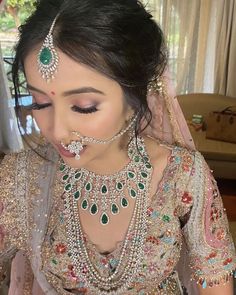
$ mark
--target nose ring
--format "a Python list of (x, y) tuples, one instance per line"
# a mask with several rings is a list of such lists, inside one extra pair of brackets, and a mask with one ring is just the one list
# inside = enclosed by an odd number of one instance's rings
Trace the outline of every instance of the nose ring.
[(62, 141), (61, 143), (62, 147), (66, 150), (73, 154), (75, 154), (75, 159), (78, 160), (80, 159), (80, 153), (83, 149), (83, 145), (82, 142), (78, 141), (72, 141), (69, 145), (65, 145)]

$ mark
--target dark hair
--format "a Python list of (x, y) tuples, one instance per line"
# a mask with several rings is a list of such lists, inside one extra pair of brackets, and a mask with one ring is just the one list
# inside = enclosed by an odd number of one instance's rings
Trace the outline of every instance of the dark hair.
[(24, 68), (24, 60), (31, 50), (42, 43), (48, 33), (54, 19), (58, 15), (53, 34), (55, 47), (59, 48), (63, 52), (75, 60), (88, 65), (93, 68), (118, 82), (122, 88), (127, 101), (139, 114), (136, 130), (136, 134), (140, 131), (137, 126), (139, 126), (140, 121), (144, 116), (149, 123), (151, 119), (151, 111), (149, 110), (146, 97), (148, 84), (154, 76), (158, 76), (162, 74), (167, 62), (167, 52), (162, 31), (152, 18), (151, 14), (147, 12), (141, 2), (133, 0), (43, 0), (38, 2), (36, 10), (20, 28), (20, 36), (18, 44), (16, 46), (16, 53), (13, 65), (13, 80), (15, 88), (16, 109), (19, 110), (19, 104), (18, 99), (20, 95), (19, 86), (19, 71)]

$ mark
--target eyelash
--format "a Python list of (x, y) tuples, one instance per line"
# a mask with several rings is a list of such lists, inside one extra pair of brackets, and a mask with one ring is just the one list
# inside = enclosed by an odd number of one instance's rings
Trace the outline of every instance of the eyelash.
[[(95, 106), (87, 108), (81, 108), (77, 106), (72, 106), (72, 108), (71, 109), (76, 112), (78, 112), (84, 114), (89, 114), (97, 111), (97, 107)], [(34, 103), (30, 105), (27, 107), (31, 110), (40, 110), (48, 107), (52, 104), (49, 103), (45, 104), (43, 104)]]

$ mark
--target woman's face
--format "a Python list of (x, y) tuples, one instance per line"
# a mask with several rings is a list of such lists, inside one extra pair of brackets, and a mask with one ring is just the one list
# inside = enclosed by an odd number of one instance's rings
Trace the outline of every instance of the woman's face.
[(131, 109), (127, 104), (123, 96), (122, 90), (119, 84), (87, 66), (76, 62), (60, 51), (58, 49), (59, 62), (58, 71), (55, 75), (55, 79), (48, 83), (41, 77), (38, 71), (37, 59), (38, 49), (31, 52), (27, 57), (24, 64), (28, 88), (33, 98), (33, 103), (43, 107), (39, 110), (33, 109), (33, 115), (40, 129), (42, 134), (55, 148), (58, 151), (65, 162), (72, 167), (78, 168), (83, 167), (89, 167), (91, 163), (98, 163), (121, 150), (121, 138), (107, 145), (86, 143), (85, 148), (81, 155), (81, 159), (78, 161), (70, 154), (66, 153), (62, 148), (61, 143), (68, 144), (73, 140), (79, 139), (72, 132), (77, 131), (84, 136), (92, 137), (98, 139), (104, 139), (111, 138), (125, 126), (133, 113)]

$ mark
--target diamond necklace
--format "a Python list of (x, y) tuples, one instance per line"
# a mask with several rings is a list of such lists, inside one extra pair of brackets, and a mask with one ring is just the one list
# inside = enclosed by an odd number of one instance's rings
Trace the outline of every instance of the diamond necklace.
[[(78, 179), (81, 180), (80, 176), (75, 174), (82, 172), (81, 170), (69, 169), (64, 163), (60, 168), (63, 173), (64, 181), (66, 181), (65, 188), (65, 197), (64, 201), (65, 209), (66, 224), (68, 236), (68, 245), (70, 249), (71, 258), (77, 278), (84, 282), (86, 286), (95, 292), (95, 294), (123, 294), (140, 269), (143, 256), (143, 247), (146, 234), (147, 226), (146, 220), (147, 202), (152, 171), (152, 167), (145, 149), (144, 141), (139, 136), (137, 140), (138, 152), (134, 141), (131, 142), (128, 149), (128, 154), (130, 158), (130, 163), (121, 171), (115, 174), (119, 181), (123, 180), (124, 184), (122, 188), (119, 192), (125, 192), (125, 185), (129, 185), (128, 189), (130, 194), (129, 197), (135, 199), (135, 207), (121, 251), (117, 265), (112, 274), (107, 276), (103, 276), (92, 263), (89, 256), (84, 239), (78, 209), (78, 199), (76, 193), (81, 186), (77, 186)], [(93, 205), (87, 200), (93, 191), (93, 186), (89, 190), (86, 198), (90, 212)], [(108, 197), (111, 189), (109, 184), (106, 184), (108, 192), (105, 196)], [(131, 193), (131, 187), (135, 191), (135, 195)], [(83, 194), (79, 198), (83, 204)], [(107, 176), (114, 181), (113, 175)], [(128, 175), (129, 172), (134, 173), (134, 176)], [(102, 191), (103, 184), (99, 187)], [(123, 175), (127, 180), (122, 179)], [(140, 173), (147, 173), (142, 175)], [(122, 199), (120, 196), (120, 203)], [(113, 196), (111, 199), (114, 200)]]
[(143, 140), (139, 137), (137, 141), (139, 153), (133, 139), (128, 148), (129, 163), (120, 171), (111, 175), (99, 175), (87, 170), (83, 168), (79, 169), (74, 169), (70, 168), (63, 163), (60, 168), (63, 175), (61, 179), (64, 183), (64, 191), (67, 193), (72, 194), (74, 199), (79, 202), (82, 210), (89, 211), (90, 214), (94, 216), (100, 213), (100, 223), (103, 225), (107, 225), (110, 220), (110, 216), (119, 214), (122, 208), (128, 208), (129, 204), (129, 199), (136, 199), (138, 192), (144, 193), (149, 182), (149, 176), (152, 170), (152, 168), (148, 157), (145, 151)]

